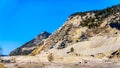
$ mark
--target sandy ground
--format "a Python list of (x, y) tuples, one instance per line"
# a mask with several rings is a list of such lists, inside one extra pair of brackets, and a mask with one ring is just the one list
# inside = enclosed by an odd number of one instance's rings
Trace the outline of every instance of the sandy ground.
[[(89, 41), (79, 42), (72, 45), (68, 47), (61, 50), (58, 50), (54, 48), (47, 51), (48, 52), (41, 51), (41, 53), (39, 55), (35, 56), (11, 56), (1, 58), (7, 60), (15, 59), (16, 63), (11, 63), (5, 64), (5, 67), (8, 68), (120, 68), (120, 60), (109, 60), (109, 59), (105, 57), (110, 55), (108, 54), (109, 53), (111, 54), (111, 51), (117, 51), (120, 46), (119, 41), (120, 43), (120, 35), (116, 36), (110, 36), (112, 37), (104, 36), (99, 36), (98, 38), (98, 36), (90, 38)], [(93, 57), (90, 55), (95, 55), (99, 53), (105, 53), (103, 54), (107, 56), (102, 57), (102, 59), (98, 57)], [(48, 62), (48, 56), (51, 52), (53, 55), (53, 60), (54, 58), (53, 62)], [(74, 48), (74, 52), (68, 54), (69, 51), (70, 53), (71, 48)], [(86, 61), (87, 59), (87, 63), (83, 63)], [(107, 53), (105, 52), (109, 52), (108, 53)], [(104, 62), (106, 63), (103, 63)]]
[(116, 64), (108, 63), (83, 63), (85, 64), (77, 63), (71, 63), (67, 64), (63, 63), (65, 64), (61, 63), (57, 63), (51, 62), (52, 63), (48, 62), (44, 62), (46, 63), (25, 63), (17, 64), (13, 63), (9, 64), (5, 64), (6, 68), (120, 68), (120, 65)]

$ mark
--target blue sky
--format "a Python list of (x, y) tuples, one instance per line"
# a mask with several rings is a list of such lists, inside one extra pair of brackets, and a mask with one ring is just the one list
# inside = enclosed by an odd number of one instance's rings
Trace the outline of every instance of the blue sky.
[(110, 6), (115, 5), (120, 3), (120, 0), (0, 0), (0, 48), (1, 46), (3, 50), (3, 54), (9, 54), (9, 52), (25, 43), (26, 42), (32, 39), (37, 35), (44, 31), (47, 31), (51, 33), (53, 32), (63, 24), (66, 20), (69, 15), (75, 12), (84, 11), (99, 9), (102, 9)]

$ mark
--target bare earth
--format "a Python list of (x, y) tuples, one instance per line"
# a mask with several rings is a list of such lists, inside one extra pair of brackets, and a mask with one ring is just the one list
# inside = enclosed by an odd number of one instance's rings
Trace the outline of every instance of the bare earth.
[(62, 64), (64, 63), (58, 63), (50, 62), (52, 63), (49, 62), (45, 63), (47, 62), (43, 63), (28, 63), (14, 64), (16, 63), (5, 64), (5, 67), (8, 68), (120, 68), (120, 65), (111, 63), (83, 63), (85, 64), (77, 63), (72, 63), (66, 64), (68, 63), (64, 64), (66, 63)]

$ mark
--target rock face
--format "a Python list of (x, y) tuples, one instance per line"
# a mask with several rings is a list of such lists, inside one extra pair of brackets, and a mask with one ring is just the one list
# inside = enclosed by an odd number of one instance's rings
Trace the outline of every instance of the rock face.
[(109, 34), (107, 35), (115, 34), (119, 33), (120, 21), (120, 5), (116, 5), (118, 6), (114, 6), (110, 8), (108, 8), (104, 10), (96, 11), (92, 11), (81, 13), (76, 13), (71, 15), (63, 26), (60, 28), (47, 39), (46, 39), (45, 43), (44, 43), (47, 48), (51, 48), (49, 47), (54, 46), (60, 41), (64, 42), (60, 45), (66, 47), (72, 44), (86, 40), (90, 37), (92, 37), (96, 35), (102, 35)]
[[(115, 58), (120, 59), (120, 43), (119, 45), (120, 39), (120, 5), (115, 5), (117, 6), (114, 6), (101, 10), (94, 11), (82, 12), (75, 13), (69, 16), (69, 17), (63, 26), (62, 26), (57, 30), (49, 36), (49, 33), (47, 33), (47, 37), (45, 37), (41, 39), (41, 35), (36, 38), (33, 40), (27, 43), (21, 47), (12, 52), (10, 55), (28, 55), (26, 54), (42, 56), (46, 61), (46, 56), (49, 56), (47, 55), (52, 54), (55, 61), (71, 62), (76, 61), (74, 62), (79, 61), (80, 56), (82, 58), (83, 58), (87, 57), (88, 59), (91, 58), (104, 58), (113, 59)], [(43, 39), (45, 40), (42, 40)]]
[[(118, 42), (120, 42), (119, 37), (120, 31), (120, 5), (115, 5), (117, 6), (114, 6), (101, 10), (94, 11), (82, 12), (75, 13), (69, 16), (69, 17), (65, 24), (57, 30), (45, 40), (44, 39), (44, 43), (39, 47), (34, 50), (33, 53), (38, 54), (40, 53), (42, 55), (46, 53), (50, 53), (59, 54), (60, 52), (61, 56), (63, 54), (69, 54), (70, 52), (69, 50), (71, 46), (72, 46), (75, 52), (72, 52), (78, 55), (80, 54), (85, 55), (99, 56), (103, 55), (103, 52), (106, 57), (110, 57), (111, 53), (115, 51), (118, 51), (118, 48), (120, 48), (120, 46)], [(116, 37), (113, 36), (117, 36), (118, 37), (116, 41), (115, 40)], [(90, 51), (92, 53), (88, 54), (86, 53)], [(94, 47), (95, 49), (97, 52), (94, 53)], [(110, 37), (111, 38), (106, 38), (106, 37)], [(96, 47), (100, 47), (102, 48), (98, 48)], [(112, 46), (116, 45), (115, 46), (115, 47)], [(114, 49), (111, 48), (113, 47)], [(75, 50), (74, 48), (75, 46)], [(109, 51), (109, 55), (108, 53)], [(102, 41), (103, 40), (105, 41)], [(85, 46), (87, 47), (84, 47)], [(109, 49), (106, 49), (107, 48)], [(69, 52), (66, 52), (67, 51)]]
[(16, 49), (10, 53), (10, 56), (21, 55), (26, 55), (30, 54), (33, 50), (42, 44), (43, 44), (44, 41), (43, 40), (49, 37), (50, 33), (46, 32), (43, 32), (40, 34), (34, 39), (26, 43), (20, 47)]

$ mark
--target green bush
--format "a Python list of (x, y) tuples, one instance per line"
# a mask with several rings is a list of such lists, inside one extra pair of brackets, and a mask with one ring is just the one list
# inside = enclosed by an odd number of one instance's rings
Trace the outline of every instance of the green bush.
[(74, 48), (72, 47), (70, 50), (70, 52), (74, 52)]

